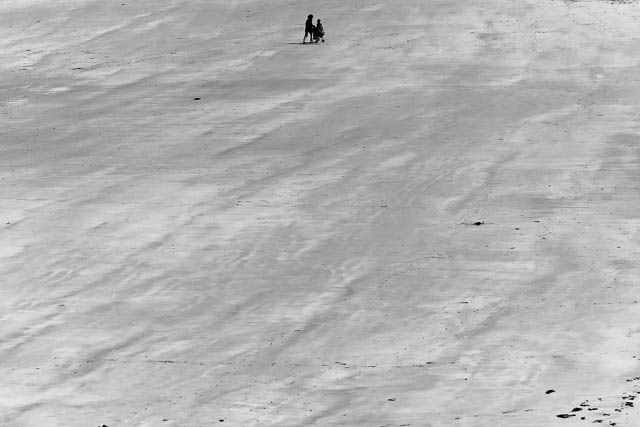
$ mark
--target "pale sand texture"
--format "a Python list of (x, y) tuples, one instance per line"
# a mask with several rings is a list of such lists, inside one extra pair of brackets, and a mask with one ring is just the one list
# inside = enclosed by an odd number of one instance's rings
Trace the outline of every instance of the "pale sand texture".
[[(640, 390), (639, 374), (640, 226), (640, 4), (632, 3), (490, 0), (329, 0), (320, 2), (215, 0), (17, 1), (0, 1), (0, 317), (0, 426), (165, 426), (573, 426), (604, 420), (602, 425), (639, 426), (640, 414), (629, 396)], [(304, 16), (312, 12), (324, 20), (328, 43), (302, 47)], [(571, 419), (556, 418), (587, 400), (590, 405)]]

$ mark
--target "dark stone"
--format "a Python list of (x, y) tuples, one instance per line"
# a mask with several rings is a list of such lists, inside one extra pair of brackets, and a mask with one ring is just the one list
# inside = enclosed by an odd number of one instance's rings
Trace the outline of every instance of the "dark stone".
[(551, 394), (555, 392), (555, 390), (552, 389), (548, 390), (544, 393), (548, 395), (549, 394)]
[(583, 410), (583, 409), (579, 407), (576, 407), (572, 409), (572, 412), (578, 412)]

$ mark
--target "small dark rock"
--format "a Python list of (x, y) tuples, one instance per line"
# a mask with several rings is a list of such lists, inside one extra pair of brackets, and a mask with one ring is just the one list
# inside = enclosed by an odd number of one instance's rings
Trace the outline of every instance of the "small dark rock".
[(548, 390), (544, 393), (548, 395), (549, 394), (555, 393), (555, 390), (551, 389), (549, 390)]
[(477, 226), (484, 225), (484, 222), (478, 221), (476, 222), (474, 222), (473, 225)]
[(197, 97), (195, 97), (194, 100), (201, 100), (201, 98)]
[(572, 409), (572, 412), (578, 412), (583, 410), (583, 409), (579, 407), (576, 407)]
[(558, 414), (560, 415), (555, 415), (559, 418), (564, 418), (575, 417), (575, 414)]

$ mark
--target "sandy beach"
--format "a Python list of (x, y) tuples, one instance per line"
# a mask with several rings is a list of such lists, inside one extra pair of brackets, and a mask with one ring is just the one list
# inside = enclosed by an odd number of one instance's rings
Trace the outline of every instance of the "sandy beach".
[[(226, 0), (3, 0), (0, 9), (0, 423), (7, 427), (401, 426), (446, 427), (640, 425), (640, 413), (633, 402), (640, 393), (640, 3), (581, 1), (431, 0), (328, 0), (321, 2)], [(308, 12), (323, 20), (327, 43), (301, 44)]]

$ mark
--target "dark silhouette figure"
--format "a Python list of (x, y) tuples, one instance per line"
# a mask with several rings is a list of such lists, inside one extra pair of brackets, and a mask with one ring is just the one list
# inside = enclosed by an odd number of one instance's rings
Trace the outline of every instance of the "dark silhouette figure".
[(309, 41), (313, 43), (314, 32), (315, 28), (313, 24), (313, 15), (309, 14), (305, 23), (305, 34), (303, 40), (303, 45), (306, 41), (307, 35), (309, 35)]
[(324, 37), (325, 34), (323, 26), (320, 19), (317, 19), (317, 23), (315, 27), (314, 35), (314, 39), (315, 43), (317, 43), (321, 40), (323, 44), (325, 42)]

